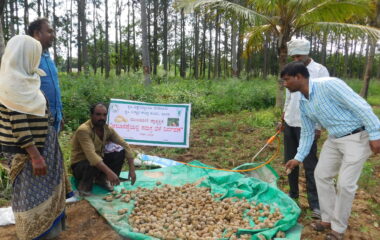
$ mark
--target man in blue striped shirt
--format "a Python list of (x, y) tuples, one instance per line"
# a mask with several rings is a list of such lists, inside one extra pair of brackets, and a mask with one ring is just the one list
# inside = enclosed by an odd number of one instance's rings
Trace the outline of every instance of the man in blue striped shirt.
[[(284, 157), (285, 163), (294, 158), (299, 144), (301, 128), (301, 120), (299, 106), (301, 96), (301, 92), (296, 92), (290, 93), (287, 89), (284, 107), (282, 126), (284, 128), (283, 132), (284, 140)], [(319, 125), (316, 130), (316, 137), (308, 154), (303, 162), (306, 184), (307, 199), (311, 210), (312, 210), (312, 217), (315, 218), (320, 219), (321, 217), (318, 197), (314, 174), (315, 169), (318, 162), (317, 151), (317, 141), (321, 133)], [(310, 42), (305, 39), (293, 39), (287, 43), (288, 49), (288, 55), (295, 61), (301, 61), (306, 66), (311, 78), (329, 77), (329, 73), (326, 67), (316, 62), (309, 56), (310, 48)], [(297, 167), (288, 175), (289, 191), (289, 196), (294, 199), (298, 199), (299, 195), (299, 168)]]
[[(302, 96), (300, 101), (301, 121), (301, 139), (295, 157), (286, 164), (286, 168), (292, 170), (302, 162), (309, 152), (314, 139), (315, 125), (319, 124), (328, 130), (329, 136), (322, 148), (319, 160), (315, 172), (315, 177), (319, 199), (322, 221), (313, 223), (312, 227), (319, 232), (331, 228), (331, 232), (327, 234), (326, 239), (343, 239), (343, 235), (346, 230), (351, 209), (361, 171), (364, 163), (372, 153), (380, 153), (380, 121), (373, 112), (370, 105), (341, 80), (337, 78), (328, 77), (309, 80), (309, 72), (302, 62), (292, 62), (287, 64), (281, 74), (285, 87), (291, 92), (301, 91)], [(333, 180), (339, 173), (339, 177), (336, 190)]]

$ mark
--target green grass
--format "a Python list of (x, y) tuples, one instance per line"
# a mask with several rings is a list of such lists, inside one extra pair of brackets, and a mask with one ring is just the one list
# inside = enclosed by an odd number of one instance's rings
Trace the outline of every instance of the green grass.
[(73, 133), (70, 129), (68, 130), (62, 131), (59, 136), (59, 143), (62, 151), (66, 169), (67, 169), (67, 172), (70, 176), (71, 171), (69, 166), (71, 165), (70, 161), (71, 151), (71, 138)]
[(374, 178), (375, 168), (380, 168), (380, 163), (377, 161), (371, 159), (367, 161), (366, 161), (363, 167), (362, 173), (358, 183), (360, 187), (364, 188), (367, 192), (372, 193), (376, 193), (373, 191), (376, 191), (376, 187), (380, 185), (380, 179), (375, 177)]
[(367, 98), (369, 99), (367, 99), (369, 104), (372, 105), (380, 106), (380, 89), (377, 95), (372, 95)]
[[(375, 107), (377, 108), (373, 108), (374, 113), (380, 118), (380, 107)], [(379, 104), (379, 106), (380, 106), (380, 105)]]
[(267, 108), (269, 109), (265, 109), (256, 111), (246, 119), (242, 120), (247, 124), (253, 127), (274, 127), (276, 123), (280, 120), (280, 114), (281, 116), (279, 109), (273, 108)]
[(245, 81), (237, 79), (201, 80), (185, 80), (177, 78), (170, 78), (158, 84), (154, 82), (150, 87), (145, 87), (138, 75), (127, 75), (105, 79), (99, 76), (86, 77), (61, 74), (60, 76), (62, 92), (62, 99), (66, 124), (66, 129), (75, 129), (88, 118), (89, 108), (90, 105), (97, 102), (109, 102), (111, 98), (117, 98), (129, 100), (157, 103), (192, 103), (192, 117), (198, 118), (204, 116), (210, 116), (216, 114), (236, 113), (245, 110), (264, 109), (273, 106), (275, 102), (275, 77), (267, 80), (256, 79), (252, 81)]
[[(367, 100), (369, 104), (374, 105), (380, 106), (380, 81), (375, 79), (370, 80), (370, 84), (368, 94), (368, 98)], [(353, 88), (353, 90), (354, 90), (359, 93), (362, 87), (364, 81), (356, 79), (351, 79), (346, 81), (349, 86)]]
[(8, 176), (7, 170), (5, 169), (0, 165), (0, 207), (7, 205), (8, 205), (9, 201), (11, 197), (12, 186), (10, 182), (10, 180)]

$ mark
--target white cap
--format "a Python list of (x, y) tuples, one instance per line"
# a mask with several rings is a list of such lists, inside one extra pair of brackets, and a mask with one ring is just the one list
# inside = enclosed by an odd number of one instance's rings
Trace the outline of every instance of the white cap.
[(308, 55), (310, 50), (310, 43), (308, 40), (300, 39), (293, 39), (287, 43), (288, 50), (288, 54), (289, 56), (300, 55)]

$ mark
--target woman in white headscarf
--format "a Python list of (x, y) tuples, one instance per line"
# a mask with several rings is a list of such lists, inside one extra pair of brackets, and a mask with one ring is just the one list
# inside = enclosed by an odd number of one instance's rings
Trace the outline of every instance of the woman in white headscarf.
[(51, 125), (48, 112), (47, 102), (43, 94), (40, 90), (40, 76), (44, 75), (43, 71), (38, 68), (42, 51), (40, 42), (31, 37), (24, 35), (12, 37), (8, 42), (3, 55), (0, 68), (0, 143), (1, 151), (7, 160), (10, 167), (10, 178), (13, 185), (12, 206), (16, 222), (16, 232), (19, 239), (49, 239), (58, 235), (64, 225), (65, 213), (65, 199), (72, 195), (65, 172), (62, 154), (60, 150), (57, 138), (57, 133)]

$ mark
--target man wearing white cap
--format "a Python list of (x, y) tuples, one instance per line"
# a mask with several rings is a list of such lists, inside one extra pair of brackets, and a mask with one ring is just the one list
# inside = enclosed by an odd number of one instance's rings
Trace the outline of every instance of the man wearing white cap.
[[(282, 127), (284, 127), (284, 147), (285, 163), (294, 158), (297, 152), (297, 149), (299, 145), (300, 136), (301, 122), (299, 106), (299, 102), (301, 98), (301, 92), (290, 93), (286, 88), (286, 98), (284, 108)], [(320, 214), (318, 196), (314, 176), (314, 171), (318, 161), (317, 154), (317, 146), (316, 141), (320, 135), (320, 130), (316, 130), (316, 137), (309, 154), (303, 162), (303, 165), (305, 170), (307, 194), (309, 206), (313, 212), (312, 217), (316, 218), (320, 218)], [(313, 61), (313, 59), (308, 56), (310, 49), (310, 42), (302, 39), (295, 39), (288, 42), (288, 55), (292, 57), (293, 60), (302, 62), (307, 68), (310, 74), (310, 78), (329, 77), (329, 71), (322, 65)], [(294, 199), (298, 199), (299, 195), (298, 179), (299, 177), (299, 169), (297, 166), (288, 176), (288, 180), (290, 188), (289, 195)]]

